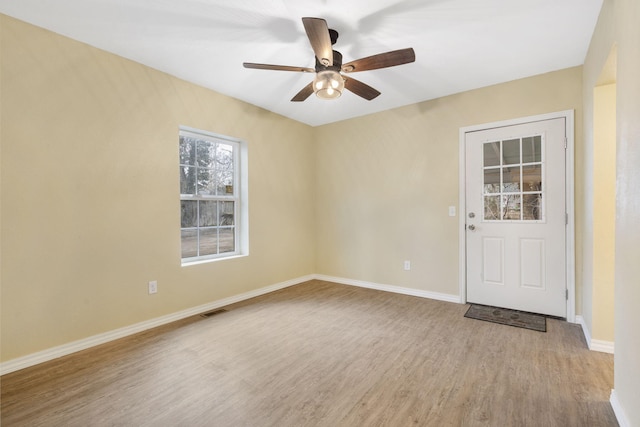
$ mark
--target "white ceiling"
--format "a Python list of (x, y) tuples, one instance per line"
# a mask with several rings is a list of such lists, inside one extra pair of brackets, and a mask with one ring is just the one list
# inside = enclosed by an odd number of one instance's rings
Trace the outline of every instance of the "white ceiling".
[[(0, 12), (58, 33), (307, 124), (315, 126), (428, 100), (472, 89), (582, 64), (603, 0), (233, 0), (0, 0)], [(343, 54), (344, 62), (392, 50), (414, 47), (417, 62), (391, 68), (354, 73), (353, 77), (379, 90), (382, 94), (370, 102), (348, 92), (336, 100), (322, 100), (312, 96), (302, 103), (294, 103), (289, 100), (313, 78), (312, 74), (242, 68), (243, 62), (314, 67), (314, 57), (301, 21), (304, 16), (324, 18), (340, 35), (334, 48)]]

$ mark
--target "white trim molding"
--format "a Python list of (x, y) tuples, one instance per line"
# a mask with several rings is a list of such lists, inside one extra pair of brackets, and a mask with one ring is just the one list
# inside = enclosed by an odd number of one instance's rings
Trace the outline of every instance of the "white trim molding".
[(312, 280), (317, 279), (342, 284), (437, 300), (456, 303), (461, 303), (461, 298), (456, 295), (444, 294), (415, 289), (328, 276), (316, 274), (312, 274), (222, 299), (163, 316), (75, 341), (21, 357), (0, 363), (0, 375), (7, 374), (102, 344), (122, 338), (160, 326), (222, 307)]
[(457, 295), (439, 293), (411, 288), (400, 287), (393, 285), (381, 284), (358, 280), (315, 274), (314, 279), (321, 280), (341, 284), (365, 288), (412, 296), (454, 303), (462, 303), (460, 295)]
[(583, 333), (589, 350), (612, 354), (614, 354), (614, 342), (593, 339), (583, 316), (577, 314), (575, 323), (579, 324), (582, 328)]
[(83, 350), (173, 322), (235, 303), (259, 296), (295, 285), (314, 279), (314, 275), (309, 275), (272, 285), (191, 308), (110, 331), (34, 353), (4, 362), (0, 363), (0, 376), (45, 362)]
[(617, 420), (620, 427), (631, 427), (631, 423), (625, 413), (618, 399), (615, 389), (612, 389), (610, 397), (610, 403), (612, 407)]
[(574, 199), (575, 188), (574, 163), (575, 125), (574, 110), (567, 110), (557, 112), (476, 125), (459, 128), (459, 292), (462, 303), (466, 303), (466, 199), (466, 162), (465, 137), (466, 133), (482, 130), (561, 118), (565, 119), (566, 154), (565, 161), (565, 177), (566, 181), (565, 198), (567, 218), (567, 225), (565, 234), (566, 244), (566, 286), (568, 293), (566, 309), (566, 318), (568, 322), (575, 323), (575, 216)]

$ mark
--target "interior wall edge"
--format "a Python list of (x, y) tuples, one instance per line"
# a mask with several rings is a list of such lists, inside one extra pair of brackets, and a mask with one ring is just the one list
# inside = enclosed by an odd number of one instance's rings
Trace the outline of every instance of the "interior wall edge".
[(614, 354), (614, 349), (615, 347), (614, 342), (594, 339), (592, 338), (591, 333), (584, 317), (577, 314), (575, 323), (580, 325), (588, 348), (592, 351), (603, 352), (603, 353)]

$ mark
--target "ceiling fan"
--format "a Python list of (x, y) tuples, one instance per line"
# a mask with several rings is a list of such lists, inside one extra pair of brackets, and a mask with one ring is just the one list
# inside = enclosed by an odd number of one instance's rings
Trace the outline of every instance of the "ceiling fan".
[(341, 73), (349, 73), (390, 67), (416, 61), (413, 48), (402, 49), (374, 55), (342, 64), (342, 54), (332, 49), (332, 45), (337, 41), (338, 32), (328, 28), (326, 21), (320, 18), (305, 17), (301, 19), (315, 55), (316, 63), (314, 68), (253, 63), (243, 62), (244, 68), (271, 70), (316, 73), (315, 79), (294, 96), (290, 101), (299, 102), (306, 100), (314, 91), (318, 97), (325, 99), (333, 99), (339, 97), (342, 93), (346, 89), (367, 100), (371, 100), (379, 96), (380, 92), (368, 85)]

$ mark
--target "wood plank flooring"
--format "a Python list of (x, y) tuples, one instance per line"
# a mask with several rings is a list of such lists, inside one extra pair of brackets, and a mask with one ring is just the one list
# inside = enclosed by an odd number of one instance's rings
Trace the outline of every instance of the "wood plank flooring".
[(208, 318), (197, 316), (3, 376), (1, 380), (1, 426), (431, 426), (617, 426), (608, 398), (613, 385), (613, 355), (588, 351), (580, 327), (558, 320), (549, 320), (546, 334), (462, 317), (468, 306), (317, 281), (312, 281), (227, 307), (228, 311)]

